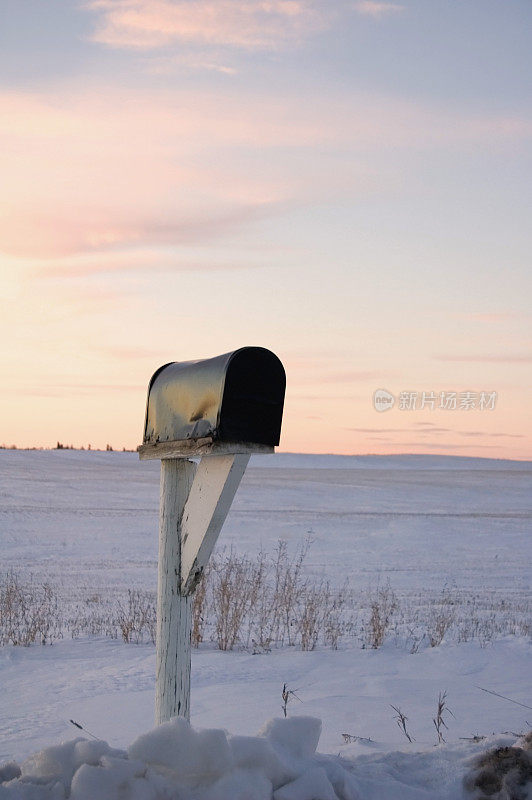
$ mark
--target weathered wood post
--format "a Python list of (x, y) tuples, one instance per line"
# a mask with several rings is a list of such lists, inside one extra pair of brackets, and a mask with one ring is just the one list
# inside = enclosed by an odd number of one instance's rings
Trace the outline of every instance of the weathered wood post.
[(140, 459), (161, 459), (156, 660), (156, 723), (160, 724), (174, 716), (190, 717), (191, 625), (193, 594), (213, 549), (251, 455), (255, 453), (272, 453), (279, 441), (285, 390), (285, 374), (282, 364), (274, 354), (264, 348), (246, 347), (224, 355), (202, 361), (174, 362), (157, 369), (149, 384), (143, 443), (139, 448)]
[(168, 459), (161, 462), (160, 489), (159, 550), (158, 564), (156, 678), (155, 717), (157, 725), (177, 714), (189, 718), (190, 672), (190, 638), (193, 595), (181, 594), (179, 578), (181, 574), (181, 526), (184, 506), (194, 478), (196, 464), (186, 459)]

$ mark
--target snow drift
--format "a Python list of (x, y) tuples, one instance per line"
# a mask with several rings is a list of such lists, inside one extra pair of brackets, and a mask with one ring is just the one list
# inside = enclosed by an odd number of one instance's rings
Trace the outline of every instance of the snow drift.
[(136, 738), (127, 751), (113, 749), (106, 742), (79, 738), (58, 746), (49, 747), (24, 761), (20, 767), (13, 763), (4, 765), (0, 772), (0, 798), (11, 798), (93, 800), (100, 798), (127, 800), (238, 800), (308, 800), (358, 800), (355, 779), (334, 758), (316, 756), (316, 749), (321, 731), (321, 721), (310, 716), (271, 720), (256, 737), (228, 735), (225, 731), (216, 729), (194, 730), (184, 718), (176, 718)]
[[(464, 776), (467, 771), (474, 777), (470, 782), (474, 797), (480, 782), (475, 779), (480, 765), (478, 746), (464, 745), (434, 748), (424, 753), (380, 753), (351, 761), (316, 753), (322, 722), (314, 717), (294, 717), (286, 719), (273, 719), (264, 726), (257, 736), (233, 736), (220, 729), (194, 730), (184, 718), (176, 718), (138, 737), (126, 751), (111, 748), (105, 741), (78, 738), (60, 745), (49, 747), (30, 757), (20, 765), (10, 762), (0, 767), (0, 800), (186, 800), (344, 800), (459, 800), (464, 797)], [(503, 750), (508, 750), (508, 742), (498, 741)]]

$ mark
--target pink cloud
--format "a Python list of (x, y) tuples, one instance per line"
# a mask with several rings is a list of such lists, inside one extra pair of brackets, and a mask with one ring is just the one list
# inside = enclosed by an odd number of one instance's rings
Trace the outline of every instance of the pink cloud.
[[(147, 273), (208, 272), (247, 270), (264, 266), (264, 264), (249, 260), (244, 262), (233, 259), (225, 261), (210, 259), (199, 260), (191, 259), (175, 254), (162, 255), (160, 250), (155, 245), (152, 250), (144, 249), (139, 252), (133, 252), (128, 249), (123, 252), (112, 253), (96, 251), (90, 261), (84, 256), (54, 258), (53, 264), (45, 262), (33, 267), (32, 271), (35, 277), (46, 278), (82, 278), (96, 275), (126, 272), (133, 273)], [(95, 293), (95, 301), (99, 297)]]
[[(313, 98), (261, 96), (240, 92), (119, 90), (100, 86), (82, 92), (66, 89), (52, 94), (3, 92), (0, 97), (4, 111), (0, 123), (3, 145), (0, 155), (1, 186), (0, 249), (20, 257), (55, 258), (71, 254), (101, 254), (152, 247), (187, 247), (234, 235), (259, 221), (298, 206), (340, 200), (358, 200), (401, 187), (401, 173), (380, 173), (380, 150), (457, 146), (527, 137), (532, 133), (532, 124), (526, 119), (466, 116), (383, 97), (342, 95)], [(345, 155), (338, 170), (338, 147)]]
[[(438, 427), (435, 426), (425, 430), (410, 427), (398, 428), (345, 428), (345, 430), (361, 433), (384, 434), (388, 434), (397, 433), (402, 434), (413, 433), (423, 436), (437, 434), (452, 434), (453, 436), (472, 437), (501, 438), (525, 438), (523, 434), (519, 434), (503, 433), (499, 432), (495, 433), (484, 431), (468, 431), (454, 430), (450, 428)], [(418, 443), (422, 444), (423, 440)]]
[[(417, 442), (413, 441), (409, 442), (398, 442), (391, 440), (388, 441), (398, 447), (416, 447), (426, 449), (434, 449), (441, 450), (444, 455), (446, 450), (465, 449), (470, 449), (470, 444), (455, 444), (432, 442)], [(477, 442), (474, 446), (475, 448), (490, 449), (496, 448), (496, 445), (479, 444)]]
[(198, 0), (194, 2), (162, 0), (93, 0), (87, 6), (99, 16), (93, 39), (109, 46), (121, 48), (151, 49), (164, 48), (177, 43), (200, 45), (219, 45), (252, 50), (270, 50), (296, 43), (324, 26), (324, 19), (309, 0)]
[[(54, 258), (90, 252), (94, 254), (94, 262), (59, 264), (42, 267), (40, 273), (52, 276), (61, 276), (66, 270), (72, 275), (86, 275), (98, 272), (117, 272), (127, 269), (131, 270), (146, 269), (147, 262), (135, 264), (129, 259), (102, 258), (103, 254), (110, 254), (123, 248), (139, 246), (148, 247), (174, 245), (186, 246), (200, 242), (205, 244), (237, 231), (244, 226), (271, 214), (274, 208), (268, 204), (243, 204), (225, 211), (222, 207), (217, 215), (207, 209), (203, 215), (198, 212), (191, 214), (177, 208), (175, 218), (166, 221), (159, 219), (150, 210), (130, 211), (126, 216), (118, 207), (100, 212), (95, 208), (85, 208), (81, 215), (59, 206), (55, 215), (43, 211), (39, 213), (33, 210), (18, 217), (10, 212), (0, 224), (0, 234), (3, 247), (14, 255)], [(173, 257), (162, 263), (160, 258), (154, 268), (161, 271), (184, 270), (189, 271), (236, 268), (228, 264), (188, 261), (180, 263)], [(31, 238), (24, 242), (24, 231), (29, 228), (32, 232)], [(165, 217), (172, 213), (167, 211)]]
[(479, 437), (502, 438), (525, 438), (523, 434), (494, 433), (491, 433), (483, 431), (457, 431), (457, 434), (464, 437)]
[(138, 384), (103, 384), (63, 383), (55, 383), (52, 385), (26, 386), (20, 389), (21, 393), (28, 396), (39, 397), (59, 397), (63, 398), (67, 397), (84, 396), (96, 394), (105, 394), (109, 392), (124, 392), (128, 393), (143, 392), (146, 390), (145, 386)]

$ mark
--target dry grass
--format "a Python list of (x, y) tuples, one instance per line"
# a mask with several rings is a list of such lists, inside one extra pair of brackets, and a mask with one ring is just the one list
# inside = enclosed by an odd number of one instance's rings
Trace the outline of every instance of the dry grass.
[(127, 602), (119, 601), (117, 606), (116, 621), (119, 628), (124, 642), (141, 644), (147, 636), (154, 645), (156, 638), (156, 604), (149, 593), (136, 590), (129, 590)]
[(445, 720), (445, 716), (449, 715), (454, 717), (454, 715), (447, 705), (447, 693), (445, 691), (439, 693), (437, 705), (437, 709), (435, 717), (432, 720), (436, 730), (438, 739), (438, 744), (443, 743), (446, 741), (443, 734), (443, 730), (448, 728)]
[(197, 586), (195, 592), (193, 608), (191, 642), (194, 647), (198, 647), (204, 641), (204, 637), (207, 619), (208, 610), (207, 603), (207, 587), (210, 581), (211, 564), (207, 564), (203, 572), (202, 579)]
[(57, 595), (48, 583), (36, 584), (31, 578), (24, 583), (14, 572), (9, 572), (2, 577), (0, 584), (0, 645), (8, 644), (26, 646), (38, 642), (42, 644), (50, 644), (62, 635), (62, 624)]
[(396, 713), (393, 718), (395, 719), (397, 725), (403, 734), (407, 739), (411, 743), (415, 741), (409, 732), (407, 726), (408, 718), (400, 708), (393, 705), (390, 706)]
[(525, 800), (531, 796), (532, 784), (532, 731), (518, 740), (512, 747), (498, 747), (487, 751), (476, 758), (472, 768), (464, 778), (464, 787), (477, 800)]
[(240, 641), (246, 620), (251, 616), (263, 587), (263, 560), (261, 556), (253, 562), (244, 556), (237, 556), (231, 552), (229, 555), (213, 561), (212, 565), (210, 590), (212, 594), (212, 604), (214, 623), (215, 639), (220, 650), (231, 650)]
[[(307, 539), (293, 554), (282, 540), (272, 554), (258, 553), (253, 559), (227, 550), (214, 555), (195, 593), (193, 611), (192, 642), (195, 647), (211, 642), (224, 651), (242, 647), (254, 653), (268, 653), (272, 648), (293, 647), (309, 651), (321, 646), (338, 649), (345, 640), (358, 641), (361, 647), (377, 649), (389, 641), (414, 653), (425, 647), (436, 647), (448, 642), (478, 641), (483, 646), (505, 636), (531, 636), (532, 598), (524, 593), (507, 596), (466, 592), (446, 586), (440, 594), (430, 591), (398, 595), (389, 584), (366, 591), (352, 591), (347, 583), (340, 588), (332, 586), (323, 576), (312, 574), (305, 565), (311, 545)], [(8, 573), (0, 578), (0, 644), (28, 645), (37, 642), (49, 643), (62, 636), (106, 636), (137, 644), (154, 642), (156, 626), (156, 593), (132, 589), (125, 593), (106, 588), (77, 589), (78, 594), (62, 595), (52, 586)]]
[[(351, 612), (348, 606), (349, 593), (346, 585), (339, 591), (333, 589), (323, 577), (313, 578), (305, 574), (304, 565), (310, 545), (306, 540), (293, 557), (289, 556), (286, 543), (281, 541), (270, 559), (261, 551), (254, 560), (230, 552), (220, 554), (212, 559), (210, 572), (196, 601), (202, 608), (196, 614), (203, 619), (202, 637), (192, 637), (195, 644), (203, 640), (207, 632), (221, 650), (229, 650), (237, 646), (249, 648), (255, 653), (268, 652), (272, 647), (295, 646), (303, 650), (312, 650), (321, 643), (337, 649), (341, 636), (346, 632)], [(208, 610), (209, 620), (205, 622), (205, 610)]]
[(381, 647), (384, 642), (391, 625), (394, 613), (398, 607), (398, 601), (396, 596), (389, 584), (370, 593), (370, 614), (368, 623), (366, 627), (366, 644), (375, 649)]

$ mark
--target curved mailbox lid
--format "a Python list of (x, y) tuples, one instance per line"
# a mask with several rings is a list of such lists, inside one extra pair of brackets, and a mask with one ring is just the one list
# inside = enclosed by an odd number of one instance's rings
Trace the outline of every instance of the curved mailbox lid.
[(286, 380), (284, 369), (279, 359), (269, 350), (257, 347), (246, 347), (206, 360), (170, 363), (157, 370), (150, 381), (144, 435), (144, 445), (211, 437), (213, 441), (228, 442), (245, 442), (274, 445), (279, 443)]

